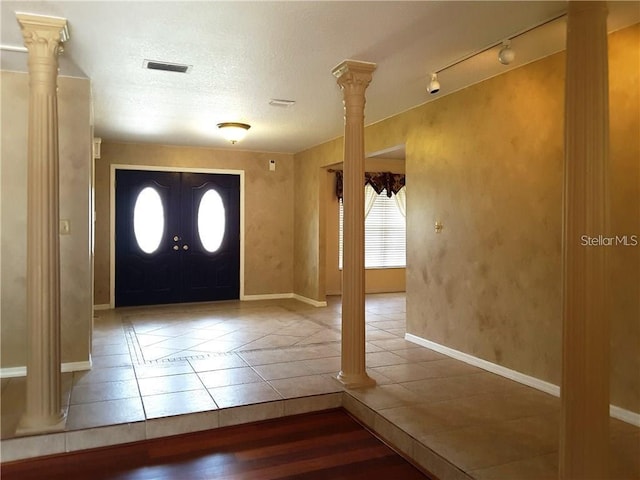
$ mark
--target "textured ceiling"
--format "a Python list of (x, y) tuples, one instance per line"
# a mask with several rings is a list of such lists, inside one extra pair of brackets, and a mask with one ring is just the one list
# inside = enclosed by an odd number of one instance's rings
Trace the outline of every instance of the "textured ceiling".
[[(285, 152), (297, 152), (341, 135), (343, 126), (342, 96), (330, 71), (345, 58), (378, 63), (367, 95), (366, 122), (370, 124), (436, 98), (425, 90), (430, 71), (437, 71), (469, 55), (565, 13), (565, 1), (386, 2), (382, 1), (227, 2), (181, 1), (164, 2), (28, 1), (1, 1), (1, 46), (22, 47), (15, 11), (64, 17), (68, 20), (71, 38), (65, 47), (65, 65), (63, 73), (76, 74), (81, 71), (92, 80), (96, 136), (113, 140)], [(447, 69), (439, 75), (442, 89), (438, 97), (563, 49), (565, 28), (564, 17), (512, 40), (517, 59), (508, 68), (497, 61), (498, 46)], [(640, 21), (639, 2), (610, 3), (610, 31)], [(233, 147), (222, 139), (215, 124), (227, 121), (247, 122), (252, 126), (246, 139)], [(192, 65), (191, 72), (184, 74), (143, 69), (144, 59)], [(12, 58), (12, 68), (26, 68), (26, 53), (4, 52), (3, 69)], [(296, 100), (294, 107), (279, 107), (268, 105), (271, 98)]]

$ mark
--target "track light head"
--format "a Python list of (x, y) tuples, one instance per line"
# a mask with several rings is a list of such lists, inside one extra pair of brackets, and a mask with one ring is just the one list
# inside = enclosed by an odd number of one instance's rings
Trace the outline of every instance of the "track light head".
[(498, 60), (504, 65), (508, 65), (514, 60), (515, 56), (515, 52), (511, 48), (511, 42), (508, 40), (503, 42), (502, 47), (499, 52), (498, 56)]
[(437, 78), (437, 74), (436, 73), (432, 73), (430, 78), (431, 78), (427, 88), (427, 91), (431, 94), (435, 94), (439, 92), (440, 88), (440, 84)]

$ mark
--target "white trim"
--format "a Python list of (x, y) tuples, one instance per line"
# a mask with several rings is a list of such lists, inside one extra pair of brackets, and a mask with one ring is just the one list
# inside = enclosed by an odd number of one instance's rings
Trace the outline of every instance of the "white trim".
[(240, 300), (247, 301), (265, 300), (286, 299), (294, 299), (313, 306), (318, 307), (327, 307), (327, 301), (319, 301), (315, 300), (293, 293), (280, 293), (278, 294), (270, 294), (248, 295), (243, 296)]
[[(406, 340), (446, 355), (469, 364), (510, 379), (519, 383), (526, 385), (557, 397), (560, 397), (560, 386), (545, 381), (479, 358), (442, 345), (406, 332), (405, 337)], [(614, 405), (610, 405), (610, 416), (636, 426), (640, 426), (640, 413), (633, 412)]]
[(108, 310), (112, 308), (110, 304), (99, 304), (93, 306), (94, 311), (104, 310)]
[(91, 356), (88, 361), (63, 363), (61, 366), (61, 372), (64, 373), (79, 371), (84, 371), (92, 369), (92, 361)]
[(26, 376), (26, 366), (19, 367), (14, 367), (0, 368), (0, 378), (9, 378), (22, 377)]
[(640, 413), (636, 413), (622, 408), (614, 405), (610, 405), (610, 416), (635, 426), (640, 427)]
[[(92, 366), (92, 362), (90, 358), (89, 361), (61, 363), (61, 372), (64, 373), (79, 371), (91, 370)], [(27, 366), (20, 366), (18, 367), (14, 367), (0, 368), (0, 378), (13, 378), (26, 376), (27, 372)]]
[(560, 388), (556, 385), (527, 375), (470, 355), (450, 348), (414, 335), (406, 333), (404, 338), (407, 340), (464, 362), (510, 379), (537, 389), (555, 396), (560, 396)]
[(116, 170), (134, 170), (155, 171), (178, 172), (239, 175), (240, 179), (240, 286), (239, 297), (242, 299), (244, 295), (245, 231), (245, 170), (175, 167), (144, 165), (118, 164), (110, 164), (110, 231), (109, 235), (110, 251), (110, 308), (115, 308), (115, 200), (115, 174)]
[(304, 303), (306, 303), (316, 307), (326, 307), (328, 302), (324, 301), (319, 301), (306, 297), (297, 294), (293, 294), (293, 298)]
[(269, 300), (286, 299), (290, 299), (294, 298), (294, 293), (280, 293), (278, 294), (263, 294), (249, 295), (245, 295), (240, 299), (243, 301), (250, 301)]

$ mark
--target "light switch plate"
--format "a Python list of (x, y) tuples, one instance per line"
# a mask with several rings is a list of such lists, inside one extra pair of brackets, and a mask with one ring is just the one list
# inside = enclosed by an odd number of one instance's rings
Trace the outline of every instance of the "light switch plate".
[(66, 219), (61, 219), (60, 222), (59, 229), (60, 235), (69, 235), (70, 233), (70, 221)]

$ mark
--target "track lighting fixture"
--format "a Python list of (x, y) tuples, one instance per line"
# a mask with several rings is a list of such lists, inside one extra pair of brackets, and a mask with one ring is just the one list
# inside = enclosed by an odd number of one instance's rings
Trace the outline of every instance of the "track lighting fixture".
[(437, 78), (437, 74), (436, 73), (432, 73), (430, 82), (427, 88), (427, 91), (431, 94), (435, 94), (439, 92), (440, 88), (440, 84)]
[(515, 56), (515, 52), (511, 48), (511, 44), (510, 40), (507, 40), (502, 43), (502, 47), (499, 52), (498, 56), (498, 60), (504, 65), (508, 65), (514, 60)]

